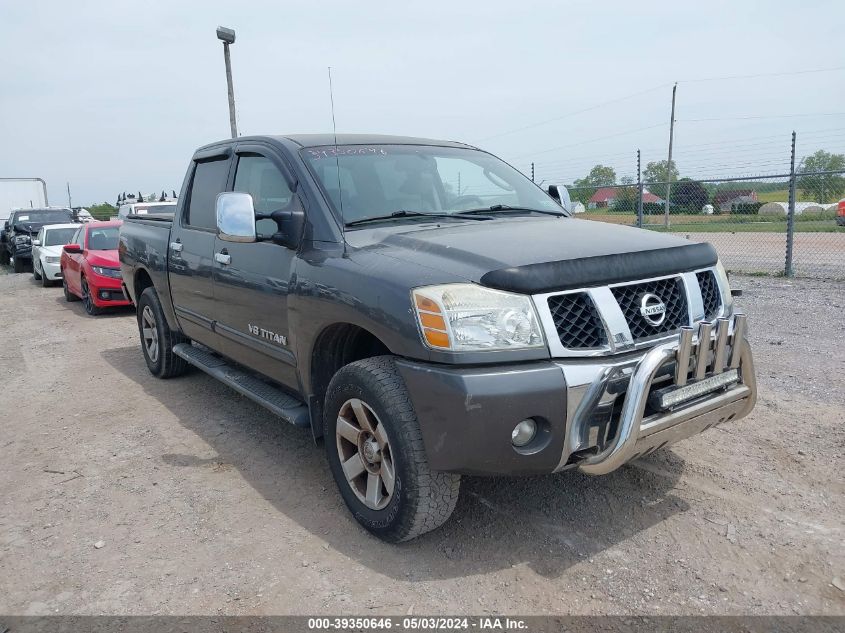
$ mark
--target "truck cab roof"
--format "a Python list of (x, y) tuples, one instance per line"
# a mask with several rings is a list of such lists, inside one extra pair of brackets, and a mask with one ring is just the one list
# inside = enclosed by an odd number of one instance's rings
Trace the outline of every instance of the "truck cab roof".
[(478, 149), (473, 146), (461, 142), (395, 135), (365, 134), (339, 134), (324, 133), (320, 134), (261, 135), (246, 136), (235, 139), (227, 139), (208, 144), (198, 149), (199, 152), (235, 142), (242, 142), (255, 141), (286, 145), (295, 145), (301, 148), (337, 145), (341, 146), (354, 145), (423, 145), (462, 148), (469, 149)]

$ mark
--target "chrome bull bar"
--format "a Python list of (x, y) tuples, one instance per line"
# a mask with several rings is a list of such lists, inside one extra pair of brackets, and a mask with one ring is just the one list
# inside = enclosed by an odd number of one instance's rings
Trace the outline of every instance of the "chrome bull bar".
[[(715, 323), (703, 321), (695, 327), (684, 327), (676, 340), (652, 348), (634, 366), (626, 392), (615, 437), (598, 454), (587, 457), (578, 463), (578, 468), (585, 473), (597, 475), (609, 473), (629, 461), (664, 445), (690, 436), (722, 422), (743, 417), (752, 410), (756, 401), (756, 382), (750, 347), (745, 337), (747, 315), (739, 313), (730, 318), (718, 318)], [(674, 387), (688, 386), (691, 373), (693, 382), (705, 380), (729, 370), (738, 371), (738, 381), (713, 393), (707, 393), (677, 407), (643, 418), (654, 380), (661, 368), (675, 361)]]

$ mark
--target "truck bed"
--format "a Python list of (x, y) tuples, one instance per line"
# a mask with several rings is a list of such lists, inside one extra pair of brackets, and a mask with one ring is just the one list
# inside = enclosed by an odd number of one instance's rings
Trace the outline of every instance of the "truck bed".
[(173, 220), (173, 214), (129, 214), (120, 228), (119, 253), (122, 275), (126, 291), (131, 301), (137, 304), (138, 294), (136, 287), (138, 280), (138, 274), (141, 269), (152, 281), (160, 297), (170, 298), (169, 282), (167, 276), (167, 261), (171, 228)]

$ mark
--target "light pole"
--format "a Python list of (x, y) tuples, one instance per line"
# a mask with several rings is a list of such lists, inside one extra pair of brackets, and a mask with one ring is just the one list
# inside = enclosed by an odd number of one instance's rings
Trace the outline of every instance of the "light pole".
[(230, 126), (232, 138), (238, 138), (236, 119), (234, 95), (232, 77), (229, 45), (235, 43), (235, 30), (220, 26), (216, 29), (217, 38), (223, 42), (225, 67), (227, 82)]

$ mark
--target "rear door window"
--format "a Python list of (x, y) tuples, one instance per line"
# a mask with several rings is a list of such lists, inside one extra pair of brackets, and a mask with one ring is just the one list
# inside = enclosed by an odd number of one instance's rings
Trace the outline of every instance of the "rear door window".
[(229, 162), (227, 158), (201, 162), (196, 164), (185, 217), (185, 224), (192, 228), (211, 230), (216, 230), (216, 212), (215, 208), (217, 195), (225, 190), (228, 174)]

